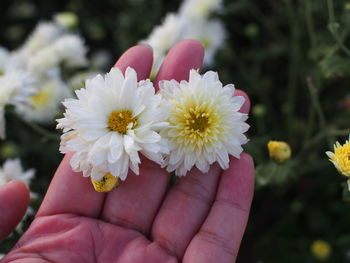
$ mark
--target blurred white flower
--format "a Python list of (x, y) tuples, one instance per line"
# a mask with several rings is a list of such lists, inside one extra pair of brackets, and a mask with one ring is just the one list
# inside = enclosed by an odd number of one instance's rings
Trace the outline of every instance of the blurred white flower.
[(13, 105), (16, 107), (20, 105), (29, 105), (29, 96), (35, 93), (37, 91), (34, 87), (34, 81), (28, 73), (20, 70), (15, 71), (7, 71), (4, 75), (0, 76), (0, 132), (0, 138), (5, 139), (5, 117), (4, 119), (5, 109), (6, 105)]
[(39, 51), (33, 56), (29, 59), (27, 61), (27, 67), (29, 71), (36, 75), (40, 75), (45, 74), (53, 68), (58, 67), (60, 60), (58, 59), (60, 59), (53, 45), (46, 47)]
[(185, 81), (178, 82), (174, 80), (160, 82), (160, 93), (163, 98), (163, 103), (162, 108), (164, 112), (169, 112), (169, 127), (162, 130), (161, 135), (165, 138), (169, 140), (169, 145), (170, 153), (166, 160), (167, 171), (171, 172), (175, 170), (178, 176), (184, 176), (194, 165), (201, 171), (206, 173), (212, 163), (218, 162), (222, 169), (227, 169), (229, 165), (229, 155), (239, 158), (243, 150), (241, 145), (246, 143), (248, 140), (244, 134), (250, 126), (245, 122), (248, 115), (238, 112), (244, 102), (244, 97), (240, 96), (233, 96), (235, 90), (233, 85), (229, 84), (223, 87), (218, 77), (217, 73), (211, 71), (207, 72), (202, 76), (195, 70), (190, 70), (189, 82)]
[(29, 103), (24, 104), (24, 103), (16, 105), (16, 111), (25, 119), (29, 120), (43, 123), (47, 122), (52, 121), (59, 112), (62, 100), (69, 97), (73, 97), (71, 91), (67, 85), (63, 81), (58, 78), (48, 78), (40, 81), (40, 88), (36, 93), (29, 97)]
[(69, 67), (75, 67), (84, 66), (87, 64), (86, 53), (87, 51), (82, 39), (80, 37), (70, 34), (68, 34), (61, 37), (51, 45), (48, 46), (37, 52), (32, 58), (28, 60), (28, 69), (32, 72), (36, 74), (44, 74), (52, 69), (60, 66), (60, 62)]
[(76, 35), (71, 34), (67, 34), (58, 39), (53, 45), (53, 48), (57, 54), (59, 58), (60, 62), (62, 62), (66, 65), (70, 67), (76, 67), (85, 66), (87, 65), (87, 61), (86, 56), (87, 50), (85, 46), (82, 38)]
[(34, 169), (30, 169), (26, 171), (24, 171), (20, 161), (19, 159), (8, 159), (8, 161), (7, 159), (1, 168), (0, 166), (0, 185), (3, 185), (13, 180), (19, 180), (23, 182), (29, 186), (30, 183), (33, 178), (35, 173)]
[(20, 48), (22, 52), (23, 52), (30, 55), (30, 54), (34, 54), (44, 48), (50, 45), (62, 35), (64, 31), (63, 29), (64, 28), (59, 25), (55, 23), (49, 22), (42, 22), (38, 24), (33, 32), (22, 47)]
[(167, 14), (162, 24), (155, 27), (147, 39), (140, 41), (142, 43), (150, 45), (153, 49), (154, 57), (154, 61), (151, 73), (151, 77), (154, 77), (158, 71), (169, 49), (177, 42), (184, 39), (194, 39), (200, 41), (205, 47), (205, 53), (204, 64), (209, 65), (213, 64), (213, 59), (218, 49), (223, 46), (226, 36), (226, 32), (222, 23), (218, 20), (209, 19), (210, 14), (222, 10), (222, 0), (188, 0), (183, 2), (178, 13), (171, 13)]
[(183, 33), (184, 38), (189, 38), (197, 40), (201, 42), (205, 48), (205, 52), (204, 63), (206, 65), (212, 65), (214, 62), (214, 57), (219, 48), (223, 46), (227, 36), (224, 26), (220, 21), (216, 20), (210, 20), (206, 21), (198, 21), (192, 22), (190, 26), (186, 27), (184, 34)]
[[(0, 79), (2, 73), (4, 78), (0, 80), (1, 87), (7, 87), (0, 90), (0, 136), (4, 137), (5, 122), (4, 117), (4, 110), (5, 105), (11, 104), (15, 105), (17, 111), (26, 119), (39, 122), (43, 122), (52, 121), (59, 109), (60, 103), (64, 98), (73, 96), (63, 79), (61, 65), (74, 68), (87, 65), (86, 53), (87, 49), (82, 38), (78, 35), (70, 34), (61, 26), (55, 23), (43, 22), (38, 24), (34, 31), (22, 47), (9, 53), (6, 49), (0, 48)], [(24, 76), (30, 75), (35, 81), (36, 90), (29, 89), (22, 82)], [(10, 72), (21, 72), (23, 76), (17, 75), (18, 79), (11, 76)]]
[(168, 152), (167, 143), (158, 133), (159, 129), (167, 125), (164, 121), (166, 117), (159, 107), (161, 100), (160, 94), (156, 94), (152, 83), (148, 80), (137, 81), (137, 73), (131, 68), (127, 68), (124, 76), (118, 68), (112, 68), (110, 72), (103, 77), (99, 75), (86, 81), (86, 88), (75, 91), (78, 99), (66, 99), (63, 103), (66, 108), (63, 118), (58, 120), (57, 128), (63, 129), (60, 149), (61, 153), (75, 152), (70, 162), (74, 171), (82, 171), (85, 176), (90, 176), (94, 180), (101, 180), (105, 175), (110, 174), (123, 180), (127, 177), (129, 167), (135, 174), (139, 174), (140, 153), (146, 157), (158, 163), (163, 163), (163, 155)]
[(222, 10), (223, 5), (222, 0), (185, 0), (181, 6), (180, 9), (180, 15), (183, 17), (188, 19), (201, 20), (207, 19), (211, 13)]
[(163, 24), (155, 27), (149, 37), (145, 40), (140, 42), (150, 45), (153, 49), (155, 53), (164, 54), (180, 39), (184, 24), (184, 22), (177, 14), (169, 13), (165, 18)]

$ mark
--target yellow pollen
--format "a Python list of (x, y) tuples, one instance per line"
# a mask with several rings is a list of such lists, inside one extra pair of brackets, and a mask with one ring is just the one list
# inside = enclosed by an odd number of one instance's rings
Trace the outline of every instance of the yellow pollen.
[(207, 116), (208, 115), (204, 113), (200, 114), (192, 112), (188, 115), (190, 115), (190, 118), (186, 120), (186, 123), (188, 123), (188, 127), (192, 130), (197, 131), (201, 133), (209, 126), (209, 120)]
[(341, 145), (338, 141), (334, 146), (334, 153), (330, 152), (326, 153), (330, 159), (330, 160), (335, 166), (339, 172), (345, 176), (350, 177), (350, 141), (347, 140), (345, 144)]
[(128, 129), (132, 129), (136, 127), (138, 123), (137, 124), (137, 119), (136, 117), (132, 117), (132, 111), (128, 110), (121, 110), (119, 111), (113, 111), (110, 115), (108, 119), (108, 126), (109, 130), (118, 132), (121, 134), (126, 134)]

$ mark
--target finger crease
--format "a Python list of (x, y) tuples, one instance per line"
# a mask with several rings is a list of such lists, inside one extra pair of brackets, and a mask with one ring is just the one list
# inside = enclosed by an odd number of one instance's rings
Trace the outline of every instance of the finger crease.
[[(201, 202), (208, 204), (212, 203), (213, 199), (213, 195), (208, 188), (204, 186), (202, 182), (196, 178), (192, 178), (188, 177), (183, 179), (187, 181), (181, 181), (176, 184), (173, 189), (174, 190), (179, 192), (184, 195), (189, 197), (190, 198), (198, 200)], [(184, 187), (184, 184), (186, 184), (186, 187)]]
[(127, 219), (120, 217), (113, 217), (113, 219), (110, 218), (106, 219), (106, 221), (119, 227), (125, 228), (136, 231), (144, 235), (147, 235), (146, 231), (144, 230), (138, 225), (134, 223)]
[(177, 252), (177, 248), (176, 247), (172, 242), (167, 239), (163, 237), (158, 237), (153, 241), (155, 242), (169, 255), (179, 260)]
[(237, 252), (234, 247), (229, 245), (231, 240), (225, 239), (227, 238), (222, 237), (211, 231), (203, 229), (201, 229), (197, 235), (197, 237), (201, 240), (210, 244), (216, 247), (220, 250), (222, 250), (234, 259), (237, 257)]
[(228, 206), (236, 211), (239, 211), (243, 213), (247, 214), (249, 213), (249, 209), (245, 207), (239, 202), (234, 201), (229, 199), (225, 199), (221, 198), (222, 199), (217, 199), (216, 198), (215, 203), (219, 205)]

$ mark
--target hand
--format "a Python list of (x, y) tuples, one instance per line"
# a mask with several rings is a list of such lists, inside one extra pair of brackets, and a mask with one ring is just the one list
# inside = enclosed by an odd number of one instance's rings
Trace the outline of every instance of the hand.
[[(131, 174), (118, 188), (106, 194), (95, 192), (88, 177), (84, 179), (81, 174), (72, 172), (69, 163), (71, 155), (67, 153), (57, 171), (34, 221), (15, 247), (1, 263), (16, 262), (27, 263), (62, 262), (137, 263), (210, 262), (231, 263), (235, 260), (246, 225), (253, 193), (254, 177), (254, 168), (252, 158), (246, 154), (242, 154), (239, 160), (231, 158), (229, 169), (223, 171), (215, 163), (206, 175), (194, 168), (186, 177), (180, 178), (169, 191), (168, 186), (170, 176), (165, 170), (147, 160), (143, 160), (139, 176)], [(155, 83), (163, 79), (174, 79), (179, 80), (188, 78), (189, 70), (193, 68), (200, 68), (203, 59), (204, 49), (197, 41), (185, 40), (174, 46), (170, 51), (156, 78)], [(129, 65), (138, 72), (139, 79), (148, 78), (152, 64), (152, 50), (145, 46), (137, 46), (128, 50), (115, 65), (124, 71)], [(249, 98), (241, 111), (249, 112)], [(247, 96), (241, 91), (236, 91), (242, 95)]]
[(13, 181), (5, 185), (0, 186), (0, 241), (9, 235), (17, 225), (23, 217), (25, 213), (28, 206), (29, 200), (29, 190), (23, 182), (19, 181)]

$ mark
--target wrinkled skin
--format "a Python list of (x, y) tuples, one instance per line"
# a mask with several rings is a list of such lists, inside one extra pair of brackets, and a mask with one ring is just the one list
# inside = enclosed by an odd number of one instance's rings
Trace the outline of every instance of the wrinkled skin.
[[(254, 177), (254, 167), (252, 158), (244, 153), (239, 160), (231, 158), (229, 169), (222, 171), (215, 163), (207, 174), (203, 174), (194, 168), (186, 177), (180, 178), (172, 188), (168, 190), (169, 174), (157, 165), (147, 160), (142, 161), (140, 177), (132, 174), (118, 188), (106, 194), (95, 192), (88, 178), (83, 178), (80, 173), (73, 173), (68, 162), (72, 154), (66, 154), (53, 179), (43, 202), (34, 221), (10, 253), (0, 263), (18, 262), (29, 263), (53, 262), (78, 263), (82, 262), (117, 263), (155, 263), (196, 262), (205, 263), (210, 262), (231, 263), (235, 260), (247, 222), (253, 193)], [(200, 68), (203, 58), (203, 48), (197, 41), (186, 40), (177, 44), (171, 49), (156, 78), (155, 83), (164, 79), (186, 79), (190, 68)], [(124, 71), (127, 66), (132, 66), (138, 73), (139, 79), (146, 79), (149, 75), (152, 63), (152, 50), (146, 46), (136, 46), (125, 52), (115, 65)], [(0, 238), (4, 237), (11, 229), (10, 221), (18, 220), (18, 213), (16, 217), (4, 215), (5, 220), (0, 224), (0, 228), (6, 229)], [(236, 90), (237, 94), (245, 96), (247, 100), (240, 111), (248, 113), (249, 109), (249, 100), (243, 91)], [(19, 198), (16, 202), (26, 206), (28, 200)], [(6, 210), (10, 211), (12, 207), (5, 207), (0, 213)]]

